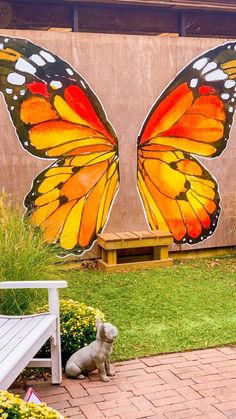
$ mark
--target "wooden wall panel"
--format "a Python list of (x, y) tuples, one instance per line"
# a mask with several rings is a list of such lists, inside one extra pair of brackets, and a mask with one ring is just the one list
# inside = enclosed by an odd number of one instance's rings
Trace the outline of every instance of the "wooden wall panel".
[[(24, 37), (56, 53), (73, 65), (90, 84), (102, 102), (109, 119), (115, 128), (119, 139), (120, 171), (120, 188), (113, 206), (108, 223), (105, 228), (105, 232), (132, 230), (140, 230), (148, 228), (143, 209), (136, 186), (136, 140), (143, 121), (153, 103), (164, 88), (183, 66), (199, 54), (210, 48), (221, 44), (223, 40), (209, 39), (154, 37), (123, 35), (59, 33), (16, 31), (1, 31), (12, 36)], [(12, 200), (16, 203), (22, 203), (24, 196), (29, 190), (33, 179), (36, 174), (49, 164), (49, 162), (35, 158), (22, 149), (16, 137), (15, 132), (8, 117), (3, 100), (0, 102), (0, 165), (1, 169), (0, 190), (4, 188), (6, 192), (12, 195)], [(232, 213), (236, 214), (236, 184), (235, 169), (236, 147), (236, 124), (234, 124), (228, 147), (218, 159), (202, 159), (203, 163), (218, 180), (222, 201), (222, 214), (217, 230), (212, 237), (199, 245), (192, 246), (193, 249), (207, 247), (214, 247), (235, 245), (236, 233), (232, 226)], [(96, 249), (85, 254), (86, 258), (97, 254)], [(183, 247), (189, 249), (188, 245)]]

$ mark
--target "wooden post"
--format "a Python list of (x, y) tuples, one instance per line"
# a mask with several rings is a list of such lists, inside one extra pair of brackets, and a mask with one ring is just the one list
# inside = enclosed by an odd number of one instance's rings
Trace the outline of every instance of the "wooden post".
[(160, 249), (160, 260), (167, 259), (169, 258), (169, 254), (168, 253), (169, 251), (169, 247), (167, 246), (161, 246)]
[(115, 250), (107, 250), (107, 262), (110, 266), (111, 265), (117, 264), (117, 251)]
[(107, 253), (105, 249), (103, 247), (102, 250), (102, 260), (105, 262), (107, 262)]
[(72, 28), (72, 32), (78, 32), (79, 30), (79, 15), (78, 6), (79, 5), (75, 4), (73, 6), (73, 17)]
[(51, 288), (48, 295), (49, 299), (49, 308), (50, 314), (56, 316), (56, 326), (54, 334), (50, 339), (51, 358), (52, 380), (52, 384), (60, 384), (62, 380), (62, 376), (61, 353), (61, 349), (60, 330), (60, 326), (59, 303), (59, 289)]
[(179, 16), (179, 20), (178, 24), (179, 28), (179, 36), (181, 37), (185, 37), (187, 36), (186, 25), (186, 16), (184, 12), (181, 12)]
[(157, 246), (153, 247), (153, 259), (156, 260), (160, 260), (160, 246)]

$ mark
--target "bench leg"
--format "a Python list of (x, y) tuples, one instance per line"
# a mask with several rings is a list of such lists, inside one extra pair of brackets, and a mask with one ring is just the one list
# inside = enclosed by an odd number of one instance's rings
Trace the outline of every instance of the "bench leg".
[(54, 332), (50, 339), (51, 355), (52, 384), (60, 384), (62, 380), (62, 376), (61, 353), (61, 348), (60, 331), (59, 308), (59, 293), (57, 289), (49, 289), (49, 301), (50, 313), (56, 315), (56, 323)]
[(115, 264), (113, 265), (117, 264), (117, 251), (115, 250), (107, 250), (107, 264), (111, 265)]
[(169, 246), (157, 246), (153, 247), (153, 259), (156, 260), (164, 260), (169, 258), (169, 253), (168, 255), (169, 250)]
[(60, 384), (62, 380), (62, 376), (61, 357), (61, 352), (60, 337), (56, 331), (55, 335), (50, 338), (51, 358), (51, 366), (52, 380), (52, 384)]

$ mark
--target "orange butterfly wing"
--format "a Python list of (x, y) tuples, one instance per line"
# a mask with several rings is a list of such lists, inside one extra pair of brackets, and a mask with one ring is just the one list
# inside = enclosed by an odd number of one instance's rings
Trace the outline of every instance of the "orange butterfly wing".
[(113, 128), (109, 122), (100, 102), (86, 81), (67, 63), (55, 55), (25, 40), (1, 37), (0, 42), (4, 47), (0, 52), (0, 66), (1, 80), (0, 87), (3, 94), (22, 146), (30, 153), (38, 157), (58, 160), (36, 177), (31, 190), (25, 199), (26, 213), (32, 223), (42, 230), (45, 240), (50, 243), (57, 243), (66, 251), (80, 253), (91, 246), (96, 238), (96, 234), (101, 232), (107, 220), (109, 212), (119, 184), (117, 138)]
[(138, 186), (149, 224), (152, 229), (163, 229), (172, 233), (176, 243), (196, 243), (212, 235), (216, 228), (220, 212), (220, 200), (217, 182), (200, 162), (190, 154), (211, 158), (221, 154), (227, 143), (234, 113), (236, 68), (236, 58), (235, 43), (228, 43), (207, 52), (193, 61), (173, 80), (154, 105), (145, 121), (138, 139)]

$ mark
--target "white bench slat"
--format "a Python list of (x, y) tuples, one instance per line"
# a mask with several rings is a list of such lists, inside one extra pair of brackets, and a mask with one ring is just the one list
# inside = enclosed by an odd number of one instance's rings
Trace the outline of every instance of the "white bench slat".
[(1, 328), (0, 329), (0, 360), (1, 358), (1, 351), (7, 343), (9, 343), (30, 321), (30, 317), (25, 319), (21, 318), (17, 322), (16, 319), (9, 319), (5, 325)]
[(17, 345), (5, 356), (3, 362), (0, 362), (0, 388), (8, 388), (15, 378), (17, 377), (27, 364), (29, 359), (32, 359), (33, 357), (38, 351), (50, 336), (54, 333), (56, 326), (55, 321), (57, 317), (49, 315), (44, 315), (41, 319), (36, 328), (31, 329)]
[(29, 288), (45, 288), (49, 289), (56, 288), (66, 288), (67, 286), (67, 282), (65, 281), (10, 281), (4, 282), (0, 282), (0, 289), (24, 289)]
[(30, 319), (26, 319), (27, 323), (23, 324), (23, 328), (18, 330), (18, 333), (15, 334), (14, 338), (7, 342), (0, 352), (0, 365), (3, 360), (8, 356), (8, 354), (15, 350), (15, 349), (21, 342), (27, 338), (29, 334), (32, 330), (36, 331), (39, 327), (43, 328), (44, 327), (40, 324), (46, 321), (44, 320), (50, 318), (52, 324), (55, 319), (55, 316), (54, 318), (49, 315), (41, 315), (43, 316), (38, 316), (34, 318), (34, 317)]
[(20, 322), (20, 319), (15, 318), (14, 320), (13, 318), (11, 323), (9, 320), (7, 321), (1, 326), (0, 331), (0, 338), (1, 338), (15, 325)]
[(5, 322), (6, 324), (6, 320), (7, 321), (9, 317), (5, 316), (7, 317), (2, 318), (2, 315), (0, 318), (0, 328)]

